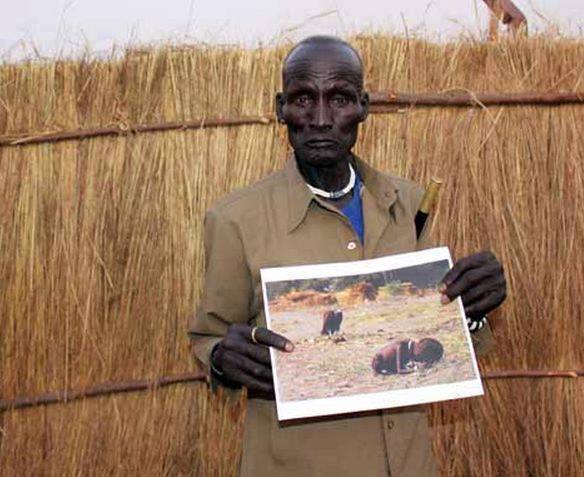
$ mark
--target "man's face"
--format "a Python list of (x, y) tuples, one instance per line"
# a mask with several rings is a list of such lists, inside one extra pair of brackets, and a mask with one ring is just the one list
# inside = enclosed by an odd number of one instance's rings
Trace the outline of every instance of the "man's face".
[(367, 117), (368, 95), (362, 92), (362, 72), (360, 63), (354, 52), (347, 47), (335, 46), (326, 48), (309, 45), (299, 47), (291, 56), (285, 64), (284, 79), (284, 92), (277, 95), (277, 110), (279, 119), (287, 124), (289, 140), (294, 149), (297, 160), (313, 167), (329, 167), (346, 158), (356, 141), (359, 123)]

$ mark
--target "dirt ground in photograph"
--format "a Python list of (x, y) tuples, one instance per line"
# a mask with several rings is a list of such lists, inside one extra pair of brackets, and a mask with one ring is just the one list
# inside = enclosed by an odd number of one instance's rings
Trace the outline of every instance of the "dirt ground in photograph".
[[(456, 302), (445, 306), (440, 303), (438, 293), (429, 293), (422, 297), (404, 296), (386, 296), (375, 301), (351, 306), (342, 306), (343, 316), (340, 333), (335, 339), (320, 335), (323, 311), (331, 307), (307, 308), (271, 313), (272, 329), (293, 341), (296, 349), (291, 353), (278, 353), (276, 360), (280, 396), (283, 401), (292, 401), (388, 391), (468, 380), (474, 377), (469, 348), (463, 336), (463, 329)], [(410, 338), (416, 340), (431, 337), (439, 340), (444, 348), (444, 357), (428, 369), (419, 368), (410, 374), (400, 375), (380, 375), (374, 373), (371, 364), (373, 357), (378, 350), (390, 340)]]

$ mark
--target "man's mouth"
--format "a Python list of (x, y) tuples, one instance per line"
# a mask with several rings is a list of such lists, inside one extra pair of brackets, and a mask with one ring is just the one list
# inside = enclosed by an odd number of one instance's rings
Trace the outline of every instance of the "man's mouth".
[(317, 149), (322, 148), (329, 148), (334, 147), (337, 145), (336, 141), (331, 140), (327, 139), (313, 139), (309, 140), (305, 143), (308, 147)]

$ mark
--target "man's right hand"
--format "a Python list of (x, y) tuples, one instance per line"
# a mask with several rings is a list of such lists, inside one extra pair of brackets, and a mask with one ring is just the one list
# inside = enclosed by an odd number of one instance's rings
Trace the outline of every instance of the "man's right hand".
[(241, 324), (233, 324), (229, 328), (225, 337), (219, 343), (213, 354), (213, 364), (225, 379), (247, 387), (251, 395), (273, 399), (274, 393), (269, 347), (273, 347), (281, 351), (290, 352), (294, 349), (294, 345), (288, 339), (265, 328), (257, 327), (255, 333), (255, 343), (252, 339), (252, 331), (254, 327)]

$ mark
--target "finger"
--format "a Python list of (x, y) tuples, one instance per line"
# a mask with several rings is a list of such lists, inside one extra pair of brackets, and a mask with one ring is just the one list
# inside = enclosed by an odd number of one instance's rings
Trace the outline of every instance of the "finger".
[(229, 326), (228, 334), (240, 335), (247, 338), (249, 335), (251, 331), (252, 327), (247, 324), (239, 323), (234, 323)]
[[(245, 378), (245, 376), (252, 376), (260, 381), (271, 382), (270, 379), (265, 380), (262, 376), (271, 376), (271, 368), (261, 363), (258, 363), (235, 351), (225, 350), (222, 357), (222, 370), (224, 374), (228, 379), (236, 381), (243, 384), (249, 382)], [(269, 372), (269, 374), (265, 372), (266, 368)]]
[(248, 390), (266, 394), (271, 396), (274, 392), (273, 383), (259, 380), (254, 377), (243, 372), (239, 370), (234, 370), (232, 376), (228, 377), (234, 381), (235, 381), (248, 388)]
[(487, 294), (490, 293), (505, 289), (505, 285), (504, 280), (502, 280), (498, 277), (494, 278), (490, 277), (475, 285), (477, 286), (472, 287), (461, 294), (461, 298), (464, 306), (468, 306), (474, 302), (478, 300)]
[(254, 377), (262, 381), (266, 381), (270, 382), (273, 380), (271, 366), (255, 361), (243, 355), (230, 352), (224, 359), (228, 367), (242, 371), (246, 374)]
[(452, 268), (447, 272), (441, 282), (440, 289), (441, 292), (458, 279), (462, 274), (471, 269), (476, 268), (491, 260), (497, 260), (491, 252), (480, 252), (463, 258), (456, 262)]
[(496, 291), (488, 294), (465, 308), (465, 312), (467, 316), (472, 317), (481, 317), (485, 315), (500, 305), (504, 300), (507, 294), (503, 291)]
[[(284, 337), (267, 329), (262, 327), (256, 328), (255, 337), (257, 343), (267, 346), (273, 347), (279, 350), (288, 352), (292, 351), (294, 347), (293, 343)], [(250, 341), (251, 339), (251, 330), (250, 332)]]
[(495, 264), (482, 265), (481, 267), (468, 270), (457, 278), (454, 282), (447, 286), (444, 294), (451, 300), (459, 296), (492, 277), (498, 276), (500, 267), (497, 262)]
[(260, 363), (267, 365), (271, 365), (271, 361), (268, 347), (250, 342), (241, 338), (237, 339), (233, 339), (225, 338), (223, 346), (225, 348), (246, 356)]

